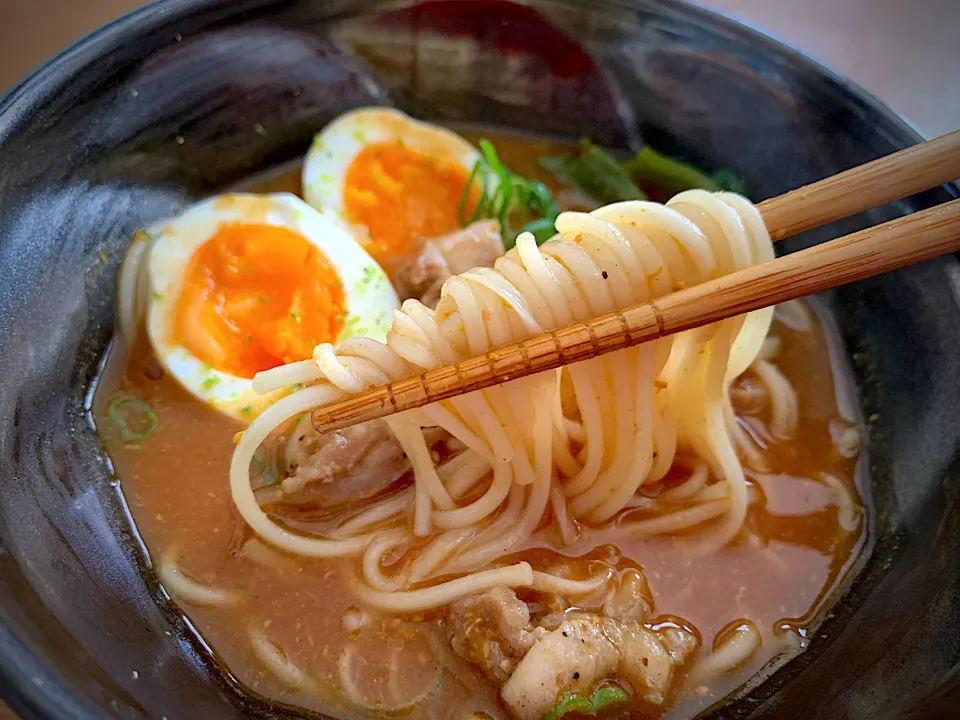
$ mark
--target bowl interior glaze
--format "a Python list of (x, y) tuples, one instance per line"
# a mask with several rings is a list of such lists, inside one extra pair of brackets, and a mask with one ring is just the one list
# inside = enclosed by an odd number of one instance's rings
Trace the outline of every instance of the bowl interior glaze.
[[(155, 579), (84, 407), (111, 337), (116, 270), (132, 233), (254, 173), (298, 158), (325, 122), (359, 104), (393, 104), (429, 120), (493, 124), (570, 138), (586, 134), (615, 149), (636, 149), (643, 140), (708, 168), (731, 168), (747, 179), (754, 200), (762, 200), (918, 141), (910, 127), (862, 91), (773, 39), (700, 9), (676, 2), (437, 0), (425, 2), (171, 0), (149, 6), (104, 28), (47, 64), (11, 92), (0, 105), (0, 463), (0, 693), (27, 719), (292, 717), (296, 712), (250, 697), (209, 661), (209, 652), (171, 609)], [(712, 713), (725, 718), (891, 718), (953, 711), (960, 646), (960, 514), (957, 455), (960, 444), (960, 319), (957, 259), (946, 257), (823, 295), (839, 324), (869, 430), (867, 454), (875, 504), (874, 551), (805, 653), (748, 693)], [(944, 187), (788, 241), (787, 251), (945, 200), (956, 192)]]

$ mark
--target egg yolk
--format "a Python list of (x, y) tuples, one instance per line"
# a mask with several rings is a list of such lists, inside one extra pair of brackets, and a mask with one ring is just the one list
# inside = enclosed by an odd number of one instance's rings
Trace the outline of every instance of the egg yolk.
[(194, 253), (187, 267), (182, 290), (177, 302), (173, 332), (176, 341), (199, 359), (216, 369), (239, 377), (252, 378), (257, 372), (290, 362), (310, 358), (315, 344), (334, 341), (343, 326), (345, 301), (342, 283), (325, 255), (301, 235), (286, 228), (266, 225), (237, 223), (224, 225)]
[[(464, 189), (470, 177), (462, 167), (448, 159), (429, 156), (415, 151), (398, 141), (371, 144), (358, 153), (347, 170), (344, 187), (344, 203), (348, 221), (366, 227), (369, 234), (368, 252), (385, 267), (393, 267), (416, 254), (420, 248), (420, 241), (448, 233), (461, 227), (459, 209)], [(472, 188), (465, 211), (468, 216), (478, 200), (479, 192)]]

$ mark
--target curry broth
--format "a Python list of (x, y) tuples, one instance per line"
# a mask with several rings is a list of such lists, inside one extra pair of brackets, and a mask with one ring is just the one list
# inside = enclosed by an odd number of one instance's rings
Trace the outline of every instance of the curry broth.
[[(241, 683), (267, 698), (347, 717), (365, 717), (338, 692), (338, 659), (349, 642), (361, 642), (366, 662), (383, 664), (395, 643), (442, 637), (440, 614), (400, 621), (377, 617), (356, 636), (344, 629), (344, 616), (358, 606), (348, 586), (355, 560), (310, 560), (274, 552), (269, 567), (239, 552), (252, 535), (232, 505), (227, 475), (235, 434), (242, 426), (194, 399), (160, 368), (143, 338), (132, 348), (115, 347), (97, 387), (91, 411), (133, 517), (155, 565), (171, 559), (189, 578), (231, 594), (227, 606), (203, 607), (185, 604), (181, 607), (221, 663)], [(561, 554), (586, 559), (601, 556), (620, 567), (641, 566), (655, 595), (655, 616), (678, 616), (696, 628), (702, 640), (700, 656), (709, 650), (716, 634), (734, 620), (751, 619), (763, 633), (764, 645), (747, 664), (704, 685), (685, 683), (665, 717), (689, 717), (730, 693), (775, 659), (804, 647), (826, 604), (865, 545), (868, 518), (861, 513), (855, 532), (841, 529), (834, 490), (815, 480), (822, 472), (838, 477), (864, 506), (854, 482), (857, 461), (840, 456), (832, 442), (828, 423), (849, 414), (848, 388), (838, 366), (827, 372), (840, 341), (818, 320), (810, 332), (796, 332), (776, 321), (770, 333), (782, 341), (776, 362), (799, 394), (800, 422), (795, 439), (773, 443), (763, 452), (770, 471), (747, 473), (764, 500), (750, 507), (746, 530), (735, 543), (706, 557), (694, 558), (685, 543), (676, 539), (625, 538), (614, 529), (587, 530), (573, 547), (559, 548), (551, 531), (542, 529), (520, 555), (541, 567)], [(404, 685), (423, 683), (428, 699), (402, 714), (413, 719), (457, 720), (471, 712), (485, 712), (496, 718), (508, 717), (497, 699), (497, 689), (476, 670), (434, 644), (398, 672)], [(148, 402), (158, 419), (155, 431), (143, 441), (126, 443), (106, 413), (112, 400), (130, 394)], [(536, 157), (561, 152), (564, 147), (515, 135), (487, 132), (466, 134), (493, 138), (504, 162), (521, 174), (536, 175)], [(253, 652), (248, 632), (257, 628), (293, 663), (316, 680), (317, 687), (297, 691), (280, 681)], [(241, 189), (299, 192), (299, 167), (260, 178)], [(582, 197), (553, 186), (562, 208), (585, 207)], [(762, 441), (764, 411), (740, 418)], [(369, 681), (383, 686), (381, 697), (390, 698), (385, 674)]]

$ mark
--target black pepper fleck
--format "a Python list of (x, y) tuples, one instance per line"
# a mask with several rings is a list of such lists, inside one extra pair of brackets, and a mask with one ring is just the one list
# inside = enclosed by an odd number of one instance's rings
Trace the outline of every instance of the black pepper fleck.
[(577, 681), (580, 677), (580, 673), (579, 672), (575, 672), (573, 675), (573, 679)]
[(606, 280), (607, 278), (608, 280), (608, 275), (607, 271), (602, 271), (602, 278)]

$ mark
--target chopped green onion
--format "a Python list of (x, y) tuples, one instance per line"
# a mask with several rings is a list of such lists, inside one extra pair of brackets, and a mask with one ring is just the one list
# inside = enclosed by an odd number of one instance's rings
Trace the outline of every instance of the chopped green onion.
[[(537, 245), (540, 245), (551, 237), (556, 234), (555, 223), (555, 218), (545, 217), (530, 222), (523, 226), (517, 234), (518, 235), (524, 232), (529, 232), (534, 235)], [(512, 239), (515, 245), (516, 236)]]
[(621, 709), (629, 706), (632, 702), (630, 695), (620, 687), (614, 684), (604, 684), (595, 690), (593, 694), (588, 698), (578, 693), (570, 693), (562, 697), (543, 720), (560, 720), (569, 714), (576, 713), (582, 715), (594, 716), (604, 711)]
[(591, 696), (590, 701), (596, 713), (606, 709), (629, 706), (632, 702), (629, 694), (619, 686), (614, 684), (605, 684), (598, 688)]
[[(498, 220), (505, 248), (508, 250), (514, 246), (518, 235), (525, 231), (532, 231), (539, 245), (555, 234), (554, 223), (559, 211), (549, 191), (543, 183), (522, 177), (509, 170), (500, 160), (492, 143), (486, 139), (481, 139), (479, 143), (482, 155), (473, 168), (460, 200), (458, 212), (461, 225), (466, 226), (480, 219), (489, 218)], [(471, 214), (467, 218), (466, 210), (471, 190), (475, 185), (479, 185), (480, 195)], [(490, 193), (491, 174), (496, 175), (496, 188)], [(518, 230), (514, 228), (511, 222), (520, 219), (522, 224)]]
[(628, 174), (611, 154), (595, 145), (587, 139), (583, 138), (579, 142), (577, 150), (571, 155), (541, 158), (539, 163), (559, 178), (573, 184), (595, 200), (603, 204), (631, 200), (643, 200), (647, 197), (634, 183)]
[[(108, 406), (107, 411), (108, 417), (113, 424), (120, 428), (120, 435), (123, 440), (129, 442), (141, 441), (148, 437), (156, 428), (158, 421), (157, 417), (148, 403), (138, 398), (131, 396), (123, 396), (113, 400)], [(129, 420), (124, 416), (128, 414), (132, 416)]]
[(571, 693), (562, 697), (549, 713), (542, 720), (559, 720), (568, 714), (576, 712), (581, 714), (594, 715), (594, 706), (590, 700), (577, 693)]
[(662, 189), (671, 195), (690, 189), (702, 189), (710, 191), (720, 191), (722, 187), (707, 175), (693, 166), (662, 154), (647, 146), (642, 149), (632, 158), (623, 163), (623, 167), (635, 182), (650, 183)]
[[(501, 163), (493, 145), (489, 140), (481, 139), (479, 144), (487, 164), (498, 177), (499, 182), (494, 197), (493, 207), (498, 207), (497, 218), (502, 228), (507, 226), (506, 216), (510, 209), (514, 191), (514, 177)], [(499, 198), (499, 204), (495, 201)]]
[(461, 226), (466, 226), (474, 221), (475, 217), (478, 212), (480, 207), (483, 202), (486, 191), (486, 184), (482, 177), (480, 182), (481, 192), (481, 197), (469, 218), (465, 217), (466, 205), (469, 198), (470, 190), (473, 186), (478, 174), (482, 174), (483, 163), (478, 161), (474, 165), (472, 169), (460, 198), (458, 208), (458, 216)]

